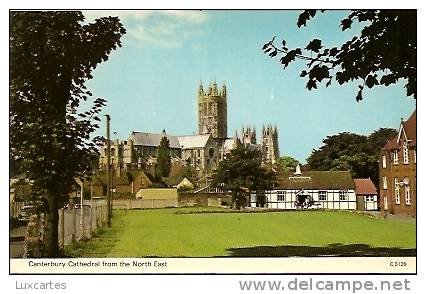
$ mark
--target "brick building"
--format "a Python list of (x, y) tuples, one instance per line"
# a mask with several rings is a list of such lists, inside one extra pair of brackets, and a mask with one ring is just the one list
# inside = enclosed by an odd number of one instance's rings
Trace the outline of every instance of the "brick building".
[(379, 166), (380, 190), (380, 207), (381, 211), (397, 215), (407, 215), (416, 216), (416, 109), (407, 121), (401, 120), (399, 131), (397, 136), (391, 139), (382, 149), (380, 153)]

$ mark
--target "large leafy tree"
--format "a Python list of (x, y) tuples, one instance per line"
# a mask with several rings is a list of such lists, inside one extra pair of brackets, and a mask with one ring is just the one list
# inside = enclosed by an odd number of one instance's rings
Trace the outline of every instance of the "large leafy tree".
[(251, 190), (265, 189), (271, 186), (274, 179), (272, 171), (269, 171), (262, 167), (262, 156), (260, 150), (245, 147), (241, 144), (238, 144), (236, 148), (232, 150), (228, 157), (219, 163), (218, 167), (215, 172), (212, 179), (212, 185), (224, 188), (226, 190), (231, 191), (232, 200), (234, 208), (239, 209), (246, 206), (247, 192)]
[(166, 177), (168, 177), (171, 169), (171, 155), (170, 150), (169, 141), (166, 136), (163, 136), (160, 142), (160, 145), (158, 151), (157, 157), (157, 161), (156, 174), (157, 178)]
[[(312, 39), (305, 48), (288, 48), (285, 39), (278, 45), (275, 41), (275, 37), (263, 46), (264, 53), (272, 57), (281, 56), (280, 61), (285, 70), (289, 64), (297, 60), (306, 62), (306, 66), (299, 75), (307, 79), (306, 89), (310, 90), (315, 89), (319, 83), (325, 83), (327, 88), (335, 80), (341, 85), (349, 82), (357, 81), (359, 89), (355, 99), (359, 101), (363, 99), (363, 89), (378, 86), (387, 86), (395, 83), (400, 80), (405, 80), (406, 95), (416, 98), (417, 64), (417, 15), (415, 10), (354, 10), (341, 20), (340, 26), (343, 31), (351, 29), (354, 23), (359, 23), (361, 27), (360, 34), (356, 33), (351, 39), (337, 46), (329, 47), (324, 44), (321, 39)], [(297, 23), (298, 27), (306, 26), (307, 22), (318, 14), (318, 10), (306, 10), (300, 14)]]
[(90, 170), (97, 150), (94, 140), (90, 140), (90, 135), (98, 126), (99, 114), (106, 101), (100, 97), (96, 99), (86, 112), (78, 113), (78, 107), (92, 95), (85, 87), (85, 81), (92, 78), (91, 74), (98, 64), (107, 60), (111, 51), (121, 46), (120, 39), (125, 30), (117, 17), (106, 17), (98, 19), (93, 23), (85, 24), (82, 12), (29, 12), (17, 11), (10, 14), (10, 158), (18, 172), (24, 171), (33, 182), (33, 188), (44, 202), (45, 214), (45, 248), (48, 256), (53, 257), (59, 255), (58, 238), (58, 210), (61, 199), (66, 198), (74, 182), (74, 177), (80, 177)]
[(346, 132), (335, 135), (329, 136), (323, 140), (323, 146), (316, 150), (314, 149), (312, 153), (307, 160), (309, 169), (318, 170), (350, 170), (354, 177), (371, 178), (376, 185), (379, 183), (378, 174), (378, 161), (380, 149), (386, 144), (386, 142), (397, 134), (396, 129), (382, 128), (375, 131), (368, 136), (360, 135)]
[(278, 165), (284, 170), (289, 171), (294, 170), (299, 163), (297, 160), (290, 156), (281, 156), (277, 161)]

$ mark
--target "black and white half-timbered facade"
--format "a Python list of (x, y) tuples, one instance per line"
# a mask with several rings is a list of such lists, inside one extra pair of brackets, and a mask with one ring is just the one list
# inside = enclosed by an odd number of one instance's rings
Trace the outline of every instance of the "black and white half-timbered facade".
[(273, 188), (263, 191), (252, 191), (250, 197), (250, 207), (264, 207), (274, 209), (281, 209), (290, 210), (308, 208), (343, 210), (357, 210), (357, 201), (355, 191), (355, 186), (351, 175), (349, 171), (307, 171), (302, 174), (299, 166), (294, 173), (286, 172), (282, 172), (277, 175), (277, 182)]

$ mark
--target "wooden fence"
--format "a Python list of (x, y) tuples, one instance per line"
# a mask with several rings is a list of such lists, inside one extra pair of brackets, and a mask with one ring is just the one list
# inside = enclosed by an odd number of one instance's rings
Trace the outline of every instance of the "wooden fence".
[(14, 203), (10, 203), (10, 215), (12, 218), (16, 218), (20, 216), (23, 205), (24, 207), (24, 202), (12, 202)]
[(63, 208), (59, 210), (59, 223), (58, 225), (59, 241), (60, 246), (63, 247), (79, 240), (84, 239), (91, 239), (92, 233), (103, 227), (107, 224), (107, 208), (106, 204), (95, 204), (91, 207), (83, 206), (83, 211), (81, 212), (80, 208), (65, 209)]
[[(63, 249), (65, 246), (84, 239), (90, 239), (96, 231), (107, 225), (107, 206), (105, 202), (97, 202), (90, 206), (83, 206), (83, 211), (79, 208), (63, 208), (59, 209), (58, 236), (59, 246)], [(41, 248), (44, 242), (43, 238), (44, 226), (43, 215), (40, 217), (35, 214), (30, 217), (25, 236), (24, 247), (24, 257), (43, 257), (42, 254), (43, 250)]]

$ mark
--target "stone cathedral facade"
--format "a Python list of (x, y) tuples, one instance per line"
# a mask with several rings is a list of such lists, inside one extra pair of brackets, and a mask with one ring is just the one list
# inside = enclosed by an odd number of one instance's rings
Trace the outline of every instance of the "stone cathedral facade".
[[(118, 173), (123, 170), (150, 169), (156, 165), (156, 155), (162, 137), (168, 137), (171, 152), (172, 164), (190, 165), (200, 172), (202, 171), (214, 169), (239, 142), (248, 148), (256, 148), (262, 152), (262, 160), (264, 164), (275, 164), (279, 156), (277, 127), (271, 125), (263, 126), (260, 145), (257, 141), (255, 127), (242, 128), (241, 135), (236, 131), (232, 138), (228, 138), (227, 111), (227, 89), (225, 83), (220, 87), (214, 82), (209, 84), (206, 88), (200, 83), (197, 96), (198, 118), (198, 134), (178, 136), (168, 134), (164, 129), (162, 133), (149, 133), (141, 131), (132, 131), (127, 140), (121, 140), (116, 139), (111, 142), (111, 163)], [(107, 163), (106, 158), (107, 150), (106, 144), (100, 148), (100, 168), (106, 168)]]
[(216, 82), (209, 85), (205, 92), (202, 83), (200, 83), (198, 94), (198, 134), (211, 134), (214, 139), (227, 139), (227, 97), (226, 86), (224, 83), (221, 89), (218, 89)]

